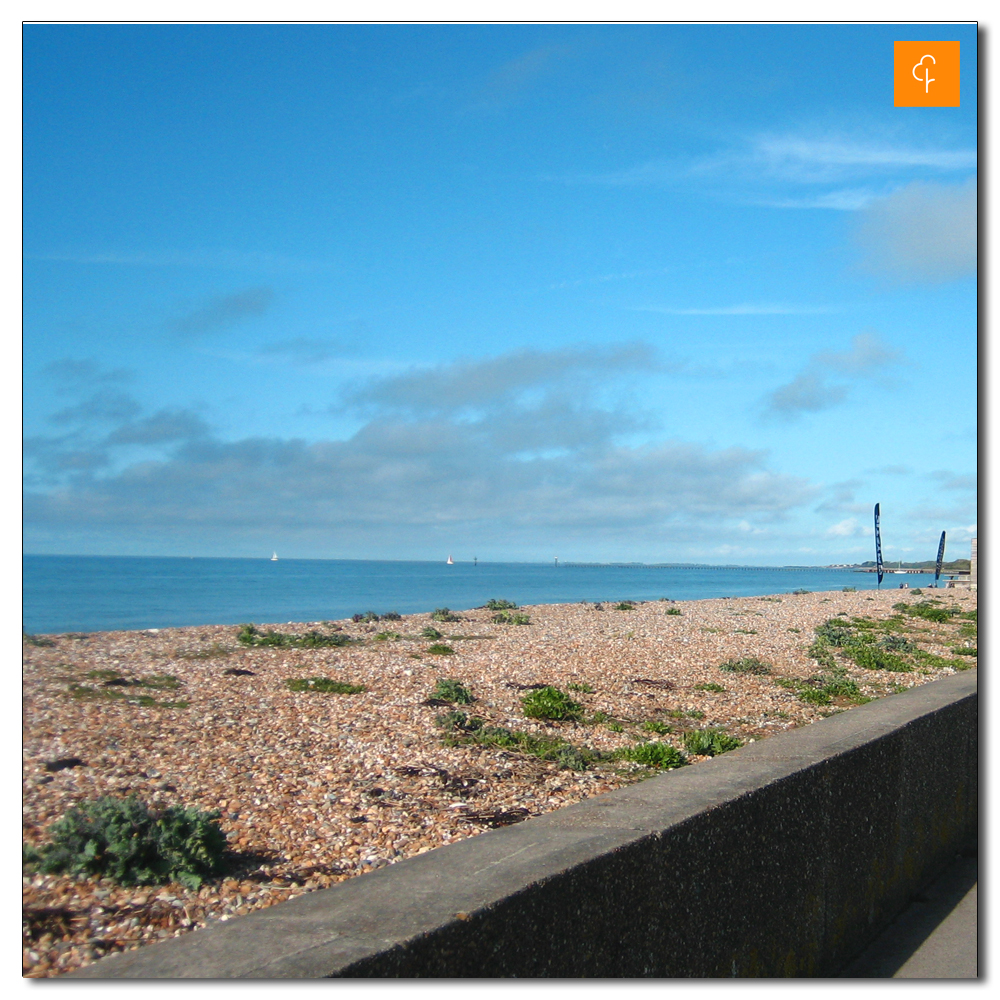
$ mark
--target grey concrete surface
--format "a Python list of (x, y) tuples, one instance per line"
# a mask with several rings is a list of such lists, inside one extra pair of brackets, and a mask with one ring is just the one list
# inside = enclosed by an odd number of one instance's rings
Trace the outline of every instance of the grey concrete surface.
[(976, 848), (970, 848), (957, 856), (953, 863), (928, 886), (917, 894), (910, 904), (863, 953), (840, 973), (840, 978), (967, 979), (978, 979), (978, 860)]
[(977, 826), (978, 705), (976, 672), (972, 670), (836, 715), (815, 724), (510, 827), (498, 829), (190, 935), (107, 958), (70, 975), (74, 978), (561, 977), (830, 977), (880, 933), (968, 839)]

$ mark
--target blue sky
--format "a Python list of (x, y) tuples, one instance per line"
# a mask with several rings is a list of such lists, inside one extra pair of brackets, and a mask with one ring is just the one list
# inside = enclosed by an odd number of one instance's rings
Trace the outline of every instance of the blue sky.
[[(557, 25), (503, 26), (28, 26), (25, 30), (24, 208), (26, 539), (27, 552), (389, 558), (620, 560), (822, 564), (872, 558), (871, 508), (880, 501), (886, 558), (933, 558), (941, 529), (949, 532), (949, 556), (966, 555), (976, 524), (976, 36), (974, 26)], [(893, 108), (893, 40), (961, 40), (961, 108)]]

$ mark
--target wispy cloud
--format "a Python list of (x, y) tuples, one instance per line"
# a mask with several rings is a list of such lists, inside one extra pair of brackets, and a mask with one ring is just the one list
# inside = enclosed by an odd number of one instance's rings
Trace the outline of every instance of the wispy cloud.
[(886, 197), (872, 202), (863, 213), (856, 235), (863, 254), (862, 266), (870, 272), (886, 275), (905, 282), (941, 282), (974, 274), (977, 266), (978, 204), (975, 182), (969, 181), (960, 185), (937, 185), (914, 183)]
[[(629, 545), (639, 531), (647, 547), (657, 540), (699, 538), (707, 518), (714, 531), (741, 532), (781, 518), (816, 495), (806, 480), (769, 470), (766, 453), (737, 447), (714, 449), (674, 439), (627, 445), (622, 435), (645, 422), (643, 412), (608, 405), (603, 393), (609, 378), (636, 379), (656, 361), (645, 344), (523, 352), (484, 359), (471, 359), (372, 381), (354, 393), (353, 402), (368, 412), (364, 424), (350, 438), (312, 442), (275, 438), (220, 441), (193, 412), (177, 410), (131, 416), (89, 446), (55, 437), (34, 442), (31, 460), (43, 471), (26, 498), (26, 516), (31, 526), (54, 531), (71, 524), (79, 530), (170, 530), (180, 537), (207, 532), (293, 531), (345, 545), (367, 527), (401, 545), (447, 532), (450, 546), (462, 541), (510, 547), (511, 534), (535, 548), (584, 534), (593, 541)], [(122, 462), (135, 444), (159, 450), (154, 458)]]
[(843, 134), (761, 134), (742, 138), (706, 155), (655, 159), (604, 173), (567, 175), (547, 179), (619, 187), (693, 188), (746, 203), (789, 209), (861, 210), (906, 184), (930, 175), (967, 175), (976, 169), (977, 150), (969, 148), (952, 149)]
[(838, 311), (834, 306), (814, 306), (776, 303), (772, 304), (763, 304), (745, 303), (730, 306), (696, 307), (687, 308), (658, 306), (648, 306), (632, 307), (634, 311), (654, 312), (671, 315), (707, 316), (808, 315), (825, 314)]
[(346, 353), (344, 346), (337, 341), (330, 339), (298, 337), (263, 345), (256, 353), (261, 356), (278, 359), (301, 365), (310, 365), (317, 364)]
[[(864, 333), (854, 336), (850, 350), (841, 352), (821, 352), (812, 356), (805, 368), (788, 383), (775, 389), (764, 398), (764, 415), (789, 418), (830, 408), (846, 398), (852, 383), (864, 378), (877, 378), (890, 368), (901, 363), (903, 359), (902, 352), (883, 343), (874, 333)], [(840, 382), (830, 382), (831, 378), (839, 378)]]
[(173, 331), (184, 336), (194, 336), (204, 334), (229, 325), (243, 319), (263, 315), (269, 308), (274, 296), (272, 288), (257, 287), (210, 299), (198, 308), (171, 322), (170, 326)]

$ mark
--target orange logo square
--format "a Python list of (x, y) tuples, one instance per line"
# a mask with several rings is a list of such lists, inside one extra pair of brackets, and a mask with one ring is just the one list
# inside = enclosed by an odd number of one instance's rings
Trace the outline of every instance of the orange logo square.
[(960, 41), (894, 41), (894, 107), (960, 107)]

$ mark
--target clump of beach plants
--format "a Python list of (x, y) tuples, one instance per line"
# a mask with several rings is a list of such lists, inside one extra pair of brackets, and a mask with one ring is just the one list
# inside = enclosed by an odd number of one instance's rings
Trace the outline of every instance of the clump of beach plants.
[(622, 601), (615, 605), (614, 606), (613, 610), (624, 611), (630, 611), (634, 610), (635, 606), (634, 602), (630, 601)]
[(174, 658), (196, 660), (204, 660), (214, 658), (230, 656), (234, 650), (217, 642), (214, 642), (207, 646), (191, 650), (174, 650)]
[(355, 613), (352, 617), (352, 621), (356, 623), (371, 623), (380, 621), (380, 616), (376, 613), (372, 611), (367, 611), (363, 613)]
[(713, 682), (694, 685), (693, 689), (703, 691), (721, 693), (726, 691), (726, 687)]
[(421, 636), (426, 639), (435, 640), (443, 638), (443, 633), (432, 626), (425, 626), (421, 632)]
[(431, 693), (430, 698), (436, 700), (460, 704), (469, 704), (473, 702), (474, 698), (469, 689), (459, 680), (451, 679), (439, 679)]
[(446, 656), (455, 654), (455, 650), (451, 647), (445, 644), (439, 643), (434, 643), (427, 648), (426, 653), (433, 655)]
[(918, 617), (931, 622), (942, 623), (949, 621), (952, 617), (960, 613), (960, 608), (944, 608), (938, 606), (940, 602), (936, 598), (915, 603), (899, 602), (893, 605), (894, 610), (913, 617)]
[(661, 770), (669, 770), (686, 765), (688, 761), (685, 754), (668, 743), (655, 741), (641, 743), (615, 751), (613, 755), (616, 759), (632, 761), (650, 768)]
[(435, 723), (445, 731), (444, 741), (448, 745), (478, 745), (509, 750), (555, 762), (560, 769), (582, 771), (591, 764), (606, 759), (607, 755), (588, 747), (575, 745), (558, 737), (546, 737), (504, 727), (487, 725), (484, 719), (456, 710), (438, 716)]
[(715, 756), (743, 746), (742, 741), (738, 738), (725, 733), (722, 729), (709, 727), (701, 730), (693, 730), (684, 734), (683, 739), (686, 750), (693, 755)]
[(313, 630), (301, 635), (283, 633), (270, 629), (262, 632), (252, 624), (243, 624), (235, 637), (243, 645), (253, 647), (298, 648), (341, 647), (355, 644), (359, 641), (339, 632), (323, 633)]
[(678, 616), (682, 615), (681, 609), (674, 604), (666, 609), (665, 614), (672, 616)]
[(567, 685), (568, 689), (575, 692), (587, 694), (591, 694), (595, 693), (595, 689), (587, 682), (572, 682)]
[(312, 691), (322, 693), (343, 694), (347, 695), (361, 693), (366, 690), (365, 685), (347, 683), (324, 677), (310, 677), (308, 678), (290, 678), (286, 680), (286, 687), (290, 690), (296, 692)]
[(192, 889), (199, 888), (203, 880), (221, 872), (227, 839), (218, 824), (219, 813), (174, 806), (160, 811), (152, 810), (134, 795), (127, 798), (104, 797), (88, 801), (70, 809), (49, 829), (50, 841), (40, 848), (25, 848), (26, 868), (44, 873), (64, 873), (85, 877), (107, 877), (125, 886), (179, 882)]
[(771, 665), (755, 656), (746, 656), (728, 660), (719, 665), (719, 669), (726, 672), (760, 675), (766, 675), (771, 673)]
[(453, 622), (462, 620), (461, 616), (454, 614), (448, 607), (435, 609), (430, 616), (432, 620), (443, 622)]
[(978, 653), (977, 647), (971, 646), (958, 646), (951, 648), (951, 652), (956, 655), (977, 657)]
[(23, 631), (22, 636), (22, 643), (36, 647), (54, 647), (58, 644), (53, 639), (43, 636), (29, 634)]
[(521, 699), (522, 709), (526, 717), (553, 720), (579, 720), (582, 716), (583, 707), (578, 703), (574, 701), (564, 692), (553, 686), (547, 686), (533, 690)]
[(672, 727), (657, 720), (646, 720), (640, 727), (645, 731), (654, 733), (658, 735), (665, 735), (672, 732)]
[(492, 622), (499, 624), (526, 625), (530, 625), (530, 615), (523, 613), (506, 610), (498, 613), (492, 616)]
[(485, 609), (493, 611), (515, 610), (519, 607), (516, 603), (503, 599), (490, 599), (484, 606)]
[(804, 588), (800, 588), (792, 591), (791, 590), (791, 594), (796, 595), (806, 595), (812, 592)]
[(846, 586), (842, 588), (842, 592), (847, 593), (852, 593), (856, 592), (856, 587), (850, 586)]
[(387, 630), (378, 633), (373, 637), (375, 641), (394, 641), (404, 638), (401, 633), (391, 630)]

